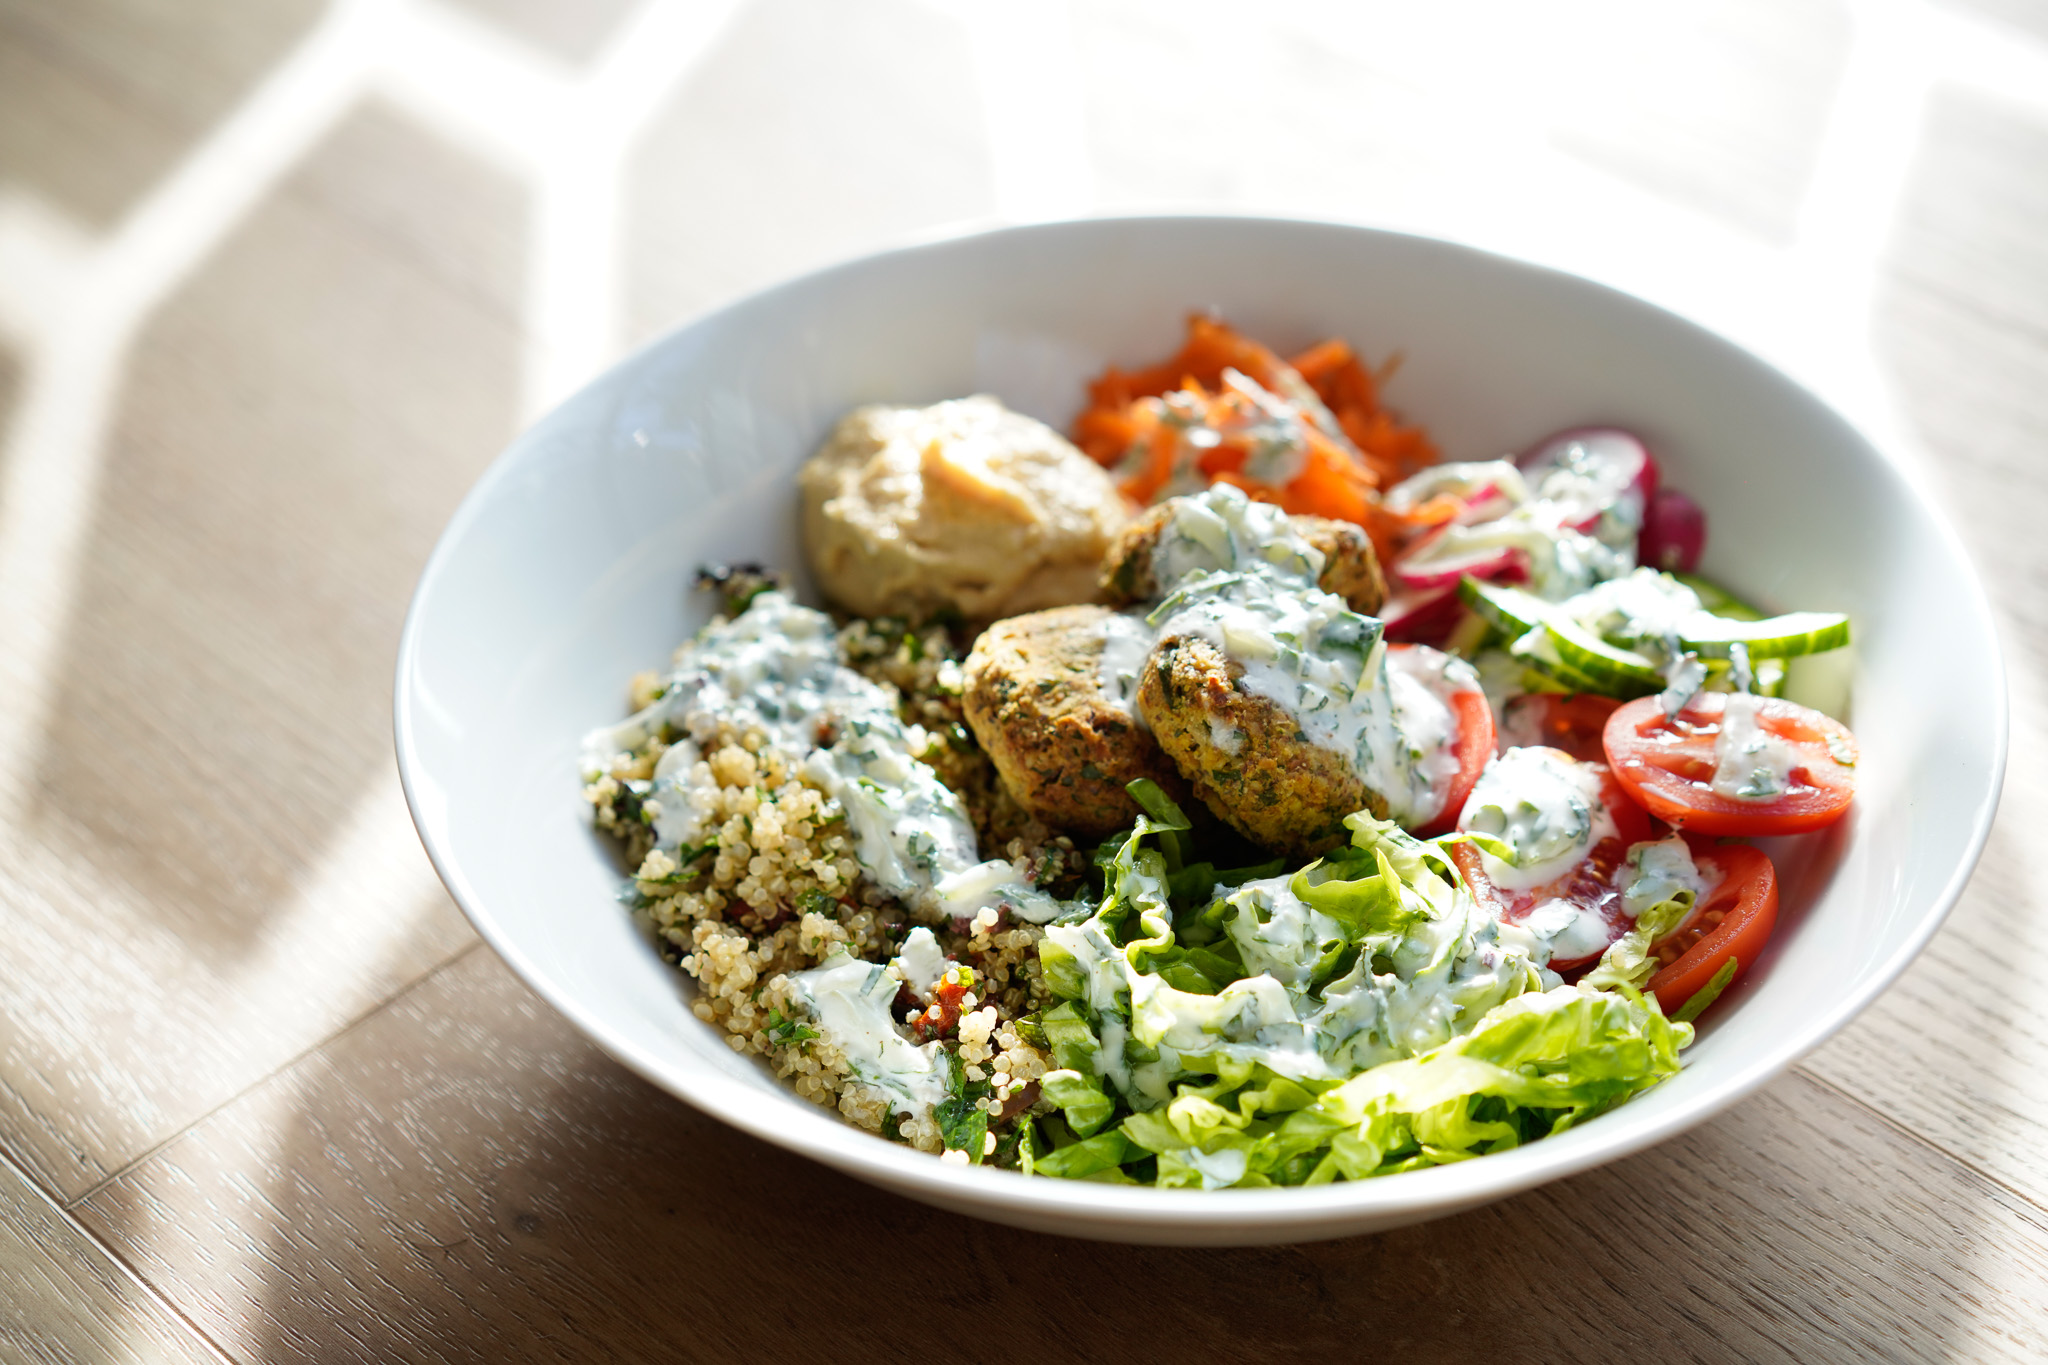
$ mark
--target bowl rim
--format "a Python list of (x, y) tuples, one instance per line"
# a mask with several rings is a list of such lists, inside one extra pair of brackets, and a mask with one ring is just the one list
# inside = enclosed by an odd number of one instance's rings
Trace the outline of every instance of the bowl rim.
[[(1997, 619), (1976, 567), (1945, 512), (1924, 494), (1914, 469), (1865, 425), (1788, 371), (1741, 343), (1658, 302), (1542, 262), (1447, 237), (1300, 215), (1212, 211), (1196, 213), (1108, 212), (1029, 223), (971, 220), (922, 230), (883, 248), (843, 257), (753, 290), (689, 317), (631, 350), (515, 434), (467, 492), (434, 545), (408, 605), (394, 671), (393, 739), (408, 811), (436, 873), (477, 932), (525, 984), (616, 1061), (673, 1096), (750, 1135), (860, 1178), (954, 1208), (1106, 1236), (1148, 1227), (1164, 1232), (1250, 1233), (1284, 1223), (1291, 1237), (1335, 1236), (1368, 1222), (1414, 1221), (1485, 1203), (1608, 1163), (1672, 1138), (1754, 1094), (1831, 1037), (1894, 983), (1947, 919), (1977, 867), (1999, 806), (2008, 762), (2010, 697)], [(1923, 512), (1943, 549), (1964, 571), (1968, 614), (1983, 626), (1993, 696), (1991, 761), (1961, 857), (1932, 899), (1930, 910), (1857, 992), (1741, 1063), (1734, 1077), (1713, 1090), (1636, 1123), (1589, 1124), (1570, 1135), (1459, 1163), (1374, 1179), (1307, 1187), (1189, 1190), (1035, 1178), (1004, 1170), (955, 1166), (855, 1127), (809, 1104), (764, 1105), (759, 1089), (712, 1071), (683, 1081), (656, 1051), (586, 1015), (573, 994), (559, 989), (496, 921), (449, 851), (438, 844), (419, 792), (426, 765), (417, 751), (411, 682), (418, 664), (424, 609), (473, 523), (484, 516), (528, 432), (687, 332), (877, 264), (980, 239), (1082, 230), (1092, 226), (1171, 230), (1195, 225), (1322, 231), (1422, 243), (1599, 292), (1736, 353), (1842, 424)]]

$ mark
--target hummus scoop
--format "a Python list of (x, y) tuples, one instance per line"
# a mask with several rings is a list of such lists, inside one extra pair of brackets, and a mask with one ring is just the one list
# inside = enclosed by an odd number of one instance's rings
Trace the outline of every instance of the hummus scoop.
[(1109, 475), (1051, 427), (1008, 409), (992, 396), (974, 396), (921, 408), (874, 404), (851, 411), (801, 471), (806, 550), (817, 584), (828, 598), (859, 615), (925, 618), (952, 612), (975, 622), (1094, 599), (1103, 554), (1129, 514)]

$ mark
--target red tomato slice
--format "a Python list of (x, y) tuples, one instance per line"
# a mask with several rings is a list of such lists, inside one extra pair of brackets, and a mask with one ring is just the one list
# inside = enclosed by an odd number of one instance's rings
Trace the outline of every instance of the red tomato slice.
[[(1676, 717), (1666, 718), (1655, 696), (1628, 702), (1613, 713), (1603, 731), (1608, 766), (1650, 813), (1688, 832), (1732, 836), (1790, 835), (1822, 827), (1840, 818), (1854, 798), (1855, 739), (1846, 727), (1819, 712), (1781, 699), (1762, 699), (1757, 718), (1760, 728), (1790, 745), (1797, 757), (1788, 792), (1766, 800), (1747, 800), (1722, 795), (1710, 786), (1717, 763), (1715, 750), (1727, 701), (1726, 694), (1701, 692)], [(1837, 761), (1838, 751), (1850, 762)]]
[(1589, 694), (1557, 694), (1535, 693), (1513, 697), (1506, 703), (1497, 729), (1496, 744), (1503, 753), (1509, 747), (1538, 746), (1558, 749), (1581, 761), (1606, 764), (1603, 736), (1606, 723), (1621, 703), (1615, 699)]
[(1773, 932), (1778, 909), (1778, 892), (1774, 866), (1764, 852), (1748, 845), (1712, 845), (1696, 837), (1688, 837), (1696, 865), (1712, 888), (1682, 924), (1652, 947), (1662, 965), (1647, 985), (1667, 1014), (1679, 1008), (1707, 983), (1731, 956), (1737, 960), (1738, 973), (1751, 965)]
[[(1444, 806), (1436, 818), (1413, 832), (1420, 837), (1433, 837), (1453, 829), (1469, 795), (1495, 750), (1495, 728), (1490, 706), (1483, 691), (1475, 687), (1452, 693), (1447, 700), (1458, 727), (1453, 746), (1458, 762), (1457, 772), (1448, 786)], [(1389, 646), (1390, 650), (1407, 650), (1418, 646), (1398, 644)]]
[(1504, 923), (1521, 923), (1536, 906), (1558, 898), (1605, 921), (1607, 939), (1588, 956), (1550, 962), (1552, 969), (1563, 972), (1593, 965), (1607, 946), (1627, 932), (1634, 922), (1624, 913), (1615, 875), (1632, 845), (1655, 838), (1650, 819), (1603, 765), (1587, 764), (1600, 772), (1603, 800), (1617, 833), (1594, 844), (1582, 862), (1551, 883), (1528, 890), (1501, 888), (1487, 876), (1481, 851), (1470, 843), (1453, 844), (1449, 854), (1476, 898)]

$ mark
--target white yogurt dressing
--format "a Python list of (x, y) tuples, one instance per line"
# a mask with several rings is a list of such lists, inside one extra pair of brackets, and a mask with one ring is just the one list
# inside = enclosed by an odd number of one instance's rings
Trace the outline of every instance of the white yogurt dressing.
[(917, 926), (907, 935), (899, 952), (890, 965), (894, 972), (919, 1000), (929, 1002), (933, 990), (951, 964), (931, 930), (924, 926)]
[(1344, 756), (1366, 785), (1386, 798), (1393, 818), (1405, 824), (1425, 824), (1439, 816), (1457, 763), (1452, 695), (1479, 687), (1470, 665), (1423, 646), (1390, 652), (1383, 646), (1381, 622), (1353, 611), (1343, 599), (1314, 586), (1324, 567), (1323, 555), (1293, 530), (1284, 513), (1221, 484), (1200, 497), (1180, 501), (1154, 552), (1153, 570), (1168, 598), (1146, 618), (1161, 637), (1204, 638), (1243, 669), (1238, 686), (1275, 704), (1295, 720), (1305, 741)]
[[(1320, 999), (1310, 993), (1315, 966), (1324, 953), (1347, 942), (1341, 926), (1293, 894), (1289, 876), (1248, 882), (1227, 897), (1233, 911), (1225, 926), (1251, 975), (1210, 996), (1180, 991), (1158, 977), (1127, 970), (1118, 985), (1130, 992), (1132, 1037), (1160, 1059), (1130, 1069), (1126, 1092), (1140, 1109), (1166, 1101), (1186, 1059), (1220, 1057), (1261, 1064), (1278, 1074), (1299, 1079), (1338, 1079), (1385, 1061), (1417, 1055), (1470, 1027), (1486, 1010), (1526, 990), (1549, 989), (1559, 978), (1542, 967), (1543, 946), (1521, 926), (1501, 925), (1469, 895), (1444, 883), (1424, 919), (1399, 934), (1367, 938), (1350, 970), (1325, 986)], [(1106, 981), (1101, 997), (1115, 998)]]
[(856, 959), (840, 950), (816, 968), (790, 975), (824, 1039), (841, 1050), (855, 1076), (888, 1094), (896, 1113), (921, 1114), (947, 1097), (946, 1073), (939, 1062), (940, 1043), (914, 1045), (898, 1032), (890, 1013), (899, 987), (898, 978), (882, 965)]
[(1110, 614), (1103, 619), (1103, 644), (1098, 664), (1099, 685), (1104, 696), (1142, 726), (1135, 702), (1139, 679), (1146, 660), (1156, 640), (1156, 634), (1144, 621), (1141, 611)]
[(1710, 888), (1697, 869), (1689, 847), (1681, 837), (1673, 835), (1662, 840), (1635, 844), (1630, 849), (1623, 867), (1617, 873), (1617, 883), (1622, 892), (1623, 908), (1631, 919), (1640, 918), (1644, 912), (1685, 892), (1691, 893), (1695, 906), (1705, 898)]
[(1600, 773), (1594, 765), (1582, 764), (1554, 748), (1512, 748), (1489, 763), (1469, 797), (1458, 822), (1458, 829), (1488, 835), (1507, 843), (1517, 856), (1512, 864), (1481, 850), (1487, 878), (1506, 891), (1530, 891), (1558, 880), (1585, 859), (1599, 841), (1616, 836), (1616, 828), (1602, 798)]
[(1768, 704), (1766, 699), (1747, 693), (1733, 693), (1727, 697), (1715, 746), (1716, 769), (1710, 784), (1713, 792), (1731, 799), (1762, 802), (1772, 800), (1792, 790), (1792, 772), (1804, 762), (1794, 746), (1762, 727), (1757, 714)]
[(691, 801), (700, 753), (692, 736), (702, 738), (720, 721), (763, 731), (774, 746), (803, 757), (803, 778), (841, 804), (863, 868), (880, 888), (930, 912), (965, 918), (988, 906), (1005, 905), (1015, 917), (1042, 923), (1060, 912), (1061, 904), (1028, 885), (1007, 860), (981, 861), (965, 807), (929, 766), (913, 757), (913, 736), (897, 715), (894, 694), (840, 664), (831, 619), (776, 592), (764, 592), (740, 616), (708, 627), (687, 650), (660, 698), (622, 724), (592, 731), (583, 742), (582, 767), (587, 781), (668, 727), (685, 735), (658, 762), (650, 796), (657, 846), (671, 852), (708, 834), (706, 813)]

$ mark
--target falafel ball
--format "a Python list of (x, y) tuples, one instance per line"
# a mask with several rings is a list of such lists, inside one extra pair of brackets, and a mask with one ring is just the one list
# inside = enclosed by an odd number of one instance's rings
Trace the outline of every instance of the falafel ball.
[(1140, 678), (1137, 705), (1155, 740), (1215, 815), (1258, 845), (1294, 857), (1316, 856), (1347, 841), (1343, 818), (1363, 808), (1384, 819), (1388, 804), (1383, 796), (1368, 789), (1345, 755), (1310, 743), (1286, 709), (1239, 686), (1245, 669), (1209, 641), (1197, 636), (1169, 635), (1154, 649)]
[(967, 722), (1017, 803), (1048, 826), (1094, 839), (1127, 827), (1140, 813), (1124, 786), (1137, 778), (1151, 778), (1177, 799), (1186, 797), (1187, 787), (1128, 706), (1104, 690), (1102, 670), (1105, 642), (1120, 617), (1100, 605), (1079, 605), (1053, 608), (999, 621), (981, 633), (966, 661), (963, 705)]
[[(1325, 562), (1317, 586), (1345, 599), (1355, 610), (1367, 615), (1377, 615), (1387, 596), (1385, 580), (1373, 544), (1362, 527), (1349, 522), (1308, 515), (1291, 515), (1288, 519), (1295, 531), (1322, 553)], [(1152, 507), (1126, 524), (1111, 542), (1102, 564), (1101, 583), (1104, 600), (1114, 605), (1153, 600), (1162, 594), (1153, 566), (1153, 551), (1176, 512), (1171, 501)]]

